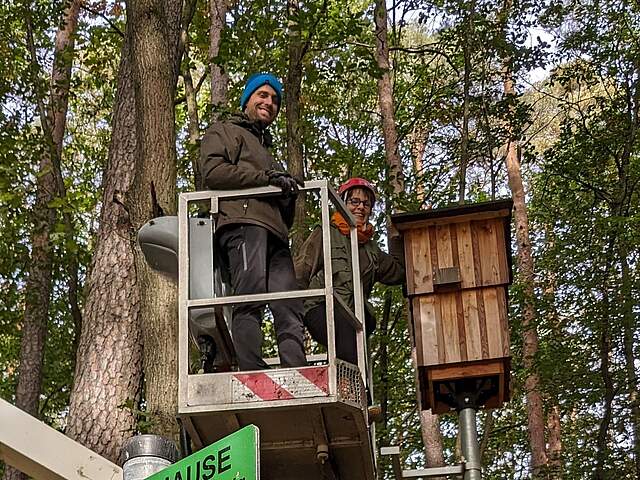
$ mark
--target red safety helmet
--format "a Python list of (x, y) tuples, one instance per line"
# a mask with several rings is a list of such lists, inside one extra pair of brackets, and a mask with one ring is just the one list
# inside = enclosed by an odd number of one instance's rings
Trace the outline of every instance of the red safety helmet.
[(376, 198), (376, 192), (375, 188), (372, 183), (367, 180), (362, 178), (355, 177), (348, 180), (339, 187), (338, 192), (343, 199), (345, 194), (349, 189), (356, 188), (362, 188), (368, 190), (372, 193), (375, 202)]

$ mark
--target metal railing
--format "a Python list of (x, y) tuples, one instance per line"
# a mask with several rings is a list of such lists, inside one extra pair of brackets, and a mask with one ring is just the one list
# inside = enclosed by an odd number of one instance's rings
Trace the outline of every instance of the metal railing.
[[(196, 203), (209, 202), (209, 215), (212, 217), (211, 248), (215, 248), (215, 220), (219, 213), (219, 204), (221, 200), (229, 199), (266, 197), (281, 195), (281, 189), (272, 186), (238, 190), (217, 190), (183, 193), (179, 195), (178, 210), (179, 240), (178, 259), (179, 357), (178, 362), (180, 395), (186, 399), (186, 378), (188, 374), (188, 325), (189, 311), (194, 308), (211, 307), (218, 307), (250, 302), (266, 303), (270, 301), (291, 298), (310, 298), (325, 297), (327, 329), (327, 349), (329, 369), (329, 384), (330, 392), (335, 394), (337, 388), (335, 330), (335, 300), (347, 314), (348, 318), (356, 330), (358, 367), (365, 385), (372, 395), (371, 371), (368, 367), (367, 347), (364, 323), (364, 300), (360, 278), (358, 246), (355, 219), (337, 193), (326, 180), (307, 181), (300, 191), (319, 191), (320, 197), (324, 269), (324, 288), (307, 290), (299, 290), (243, 295), (228, 295), (205, 298), (191, 299), (189, 289), (190, 268), (189, 245), (190, 226), (189, 219), (189, 206)], [(350, 226), (351, 261), (354, 291), (354, 312), (334, 293), (331, 254), (330, 221), (329, 208), (330, 203), (340, 212)]]

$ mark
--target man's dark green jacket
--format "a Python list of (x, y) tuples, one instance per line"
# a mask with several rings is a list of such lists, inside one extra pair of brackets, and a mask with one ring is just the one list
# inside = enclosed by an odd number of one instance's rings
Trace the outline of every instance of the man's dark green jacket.
[[(251, 122), (245, 115), (234, 115), (227, 120), (215, 122), (207, 131), (202, 140), (199, 166), (203, 184), (199, 189), (224, 190), (231, 190), (266, 186), (270, 184), (267, 170), (276, 170), (283, 171), (283, 167), (273, 158), (268, 149), (271, 145), (271, 136), (268, 131)], [(288, 243), (288, 228), (293, 220), (293, 207), (294, 199), (284, 199), (278, 196), (253, 199), (224, 200), (219, 202), (219, 216), (217, 222), (217, 229), (233, 224), (252, 224), (261, 226), (270, 231), (283, 241)]]

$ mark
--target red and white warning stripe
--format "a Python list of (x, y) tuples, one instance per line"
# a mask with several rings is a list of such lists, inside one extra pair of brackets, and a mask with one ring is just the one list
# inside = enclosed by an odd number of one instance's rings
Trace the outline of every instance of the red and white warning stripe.
[(233, 402), (267, 401), (324, 396), (328, 396), (328, 370), (326, 366), (319, 367), (304, 367), (296, 369), (277, 370), (271, 371), (233, 374), (232, 379)]

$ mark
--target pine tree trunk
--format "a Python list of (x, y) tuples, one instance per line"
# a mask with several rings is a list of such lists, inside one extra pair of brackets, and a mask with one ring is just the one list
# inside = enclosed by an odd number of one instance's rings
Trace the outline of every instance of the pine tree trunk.
[(561, 480), (563, 477), (562, 452), (561, 422), (560, 411), (560, 407), (556, 398), (553, 398), (551, 403), (551, 407), (547, 415), (548, 447), (547, 446), (549, 479), (552, 480)]
[(473, 39), (475, 2), (471, 1), (470, 9), (465, 20), (467, 23), (466, 33), (463, 48), (464, 65), (463, 84), (463, 103), (462, 122), (461, 145), (459, 175), (459, 184), (458, 201), (461, 205), (465, 203), (466, 181), (466, 174), (469, 162), (469, 132), (470, 110), (470, 89), (471, 83), (470, 79), (472, 66), (471, 63), (471, 43)]
[(131, 238), (134, 233), (123, 201), (131, 186), (135, 163), (136, 136), (135, 109), (130, 50), (130, 26), (128, 26), (119, 69), (117, 91), (114, 108), (112, 133), (107, 167), (103, 177), (102, 208), (96, 246), (88, 279), (83, 325), (80, 339), (66, 435), (116, 463), (123, 444), (135, 429), (135, 417), (130, 407), (137, 406), (140, 395), (142, 372), (142, 340), (139, 322), (139, 296)]
[[(546, 426), (548, 435), (547, 444), (548, 473), (547, 478), (550, 480), (561, 480), (563, 476), (562, 453), (561, 420), (561, 411), (556, 391), (547, 393), (545, 401), (548, 410)], [(557, 283), (557, 273), (553, 266), (543, 273), (546, 283), (544, 290), (545, 301), (548, 306), (548, 323), (554, 338), (561, 338), (564, 334), (556, 307)], [(547, 246), (551, 251), (555, 247), (556, 239), (553, 225), (545, 224), (545, 235)]]
[(612, 405), (616, 394), (612, 375), (610, 361), (612, 345), (611, 326), (609, 314), (611, 310), (610, 285), (609, 278), (612, 267), (612, 251), (615, 241), (610, 237), (607, 249), (604, 253), (606, 261), (604, 272), (603, 284), (601, 292), (603, 305), (601, 318), (599, 323), (600, 331), (599, 357), (600, 361), (600, 374), (604, 388), (604, 398), (603, 413), (598, 430), (596, 441), (597, 450), (595, 454), (596, 462), (594, 476), (594, 480), (603, 480), (611, 478), (605, 464), (608, 458), (610, 436), (609, 431), (611, 421), (613, 416)]
[[(387, 25), (388, 21), (386, 2), (382, 0), (375, 0), (375, 10), (376, 62), (383, 75), (378, 81), (378, 99), (382, 120), (382, 130), (385, 147), (385, 157), (389, 170), (389, 179), (395, 198), (404, 193), (404, 177), (402, 171), (402, 163), (399, 152), (399, 144), (396, 126), (393, 92), (389, 54), (388, 29)], [(442, 447), (442, 440), (437, 416), (423, 411), (420, 416), (428, 466), (444, 465)], [(415, 156), (416, 162), (420, 162), (424, 151), (424, 141), (418, 147)], [(391, 223), (387, 221), (389, 236), (398, 235)], [(391, 214), (391, 204), (387, 202), (387, 214)]]
[(625, 240), (621, 238), (620, 256), (622, 267), (622, 282), (620, 294), (621, 300), (623, 319), (623, 347), (628, 388), (628, 398), (631, 415), (631, 421), (633, 432), (634, 465), (636, 478), (640, 478), (640, 397), (638, 391), (638, 377), (636, 369), (636, 356), (634, 350), (634, 338), (637, 327), (634, 312), (634, 301), (632, 291), (632, 278), (628, 258), (628, 250), (626, 247)]
[[(439, 420), (439, 416), (432, 414), (430, 410), (422, 410), (420, 413), (421, 435), (425, 448), (425, 457), (427, 467), (435, 467), (444, 466), (444, 460), (442, 438)], [(424, 125), (416, 124), (410, 136), (411, 150), (414, 163), (414, 169), (418, 178), (422, 177), (421, 172), (423, 168), (422, 161), (426, 147), (428, 133), (427, 129)], [(426, 192), (423, 184), (420, 180), (416, 185), (418, 199), (423, 206), (426, 201)]]
[[(525, 387), (528, 419), (529, 439), (532, 456), (532, 471), (535, 478), (546, 466), (547, 460), (545, 445), (545, 440), (543, 404), (540, 389), (540, 377), (537, 371), (536, 358), (538, 351), (538, 343), (537, 322), (534, 305), (534, 268), (529, 231), (529, 223), (520, 163), (515, 141), (510, 141), (507, 147), (506, 162), (509, 186), (513, 196), (519, 275), (524, 294), (524, 302), (522, 311), (523, 343), (523, 363), (526, 370)], [(505, 96), (514, 95), (514, 88), (510, 73), (507, 73), (504, 85)]]
[(382, 129), (384, 141), (386, 162), (389, 168), (389, 181), (392, 187), (394, 195), (401, 195), (404, 190), (404, 183), (395, 118), (395, 114), (389, 55), (389, 51), (386, 4), (384, 0), (375, 0), (375, 26), (376, 48), (375, 56), (378, 67), (381, 71), (381, 76), (377, 83), (379, 107), (382, 119)]
[[(285, 84), (285, 89), (287, 137), (287, 163), (288, 169), (292, 176), (302, 179), (304, 178), (304, 168), (301, 119), (300, 99), (303, 70), (303, 48), (299, 22), (299, 4), (297, 0), (288, 0), (287, 5), (289, 41), (288, 48), (289, 63)], [(295, 212), (295, 221), (292, 230), (292, 250), (296, 252), (304, 241), (305, 232), (303, 228), (305, 217), (305, 195), (301, 194), (296, 201)]]
[(509, 179), (509, 185), (514, 199), (514, 214), (518, 252), (519, 273), (525, 296), (522, 315), (523, 337), (523, 363), (526, 370), (525, 387), (527, 402), (527, 407), (529, 438), (532, 455), (532, 470), (535, 477), (541, 469), (545, 468), (547, 461), (545, 448), (544, 427), (545, 422), (542, 405), (542, 399), (540, 391), (540, 377), (537, 371), (536, 358), (538, 351), (538, 337), (535, 312), (533, 301), (534, 297), (534, 271), (528, 224), (528, 215), (526, 210), (524, 190), (522, 183), (520, 164), (514, 144), (510, 144), (506, 160)]
[(421, 432), (422, 439), (425, 447), (425, 457), (427, 467), (435, 467), (444, 466), (444, 460), (442, 438), (439, 420), (439, 416), (432, 414), (430, 410), (423, 410), (420, 412)]
[[(176, 165), (174, 101), (179, 61), (179, 40), (182, 1), (128, 0), (127, 5), (127, 16), (132, 25), (132, 57), (136, 119), (136, 163), (133, 184), (127, 201), (134, 233), (147, 221), (158, 216), (175, 214), (177, 208), (176, 185)], [(177, 293), (174, 284), (149, 269), (137, 244), (134, 248), (137, 283), (140, 289), (140, 312), (144, 351), (145, 400), (148, 413), (152, 422), (151, 433), (175, 439), (178, 430), (175, 418), (177, 411)]]
[[(18, 369), (18, 381), (16, 389), (16, 406), (35, 417), (39, 417), (39, 398), (42, 386), (42, 372), (51, 290), (53, 255), (50, 243), (50, 235), (56, 223), (56, 211), (49, 204), (64, 194), (60, 169), (60, 157), (65, 127), (69, 90), (74, 37), (81, 1), (75, 0), (66, 7), (55, 41), (54, 59), (51, 76), (50, 104), (48, 111), (42, 99), (37, 100), (43, 134), (43, 149), (41, 153), (36, 184), (35, 202), (32, 211), (31, 256), (25, 288), (25, 307), (21, 330), (20, 363)], [(26, 11), (27, 42), (34, 71), (39, 71), (30, 13)], [(3, 480), (17, 480), (27, 478), (23, 473), (8, 466), (3, 473)]]
[[(46, 144), (40, 158), (39, 173), (36, 183), (36, 198), (31, 214), (33, 225), (31, 236), (31, 256), (25, 290), (25, 307), (21, 330), (20, 359), (15, 400), (16, 406), (35, 417), (39, 417), (39, 398), (41, 390), (44, 349), (51, 290), (52, 250), (49, 241), (50, 233), (55, 224), (56, 214), (54, 209), (47, 206), (55, 198), (56, 184), (52, 168), (52, 158), (51, 151)], [(17, 469), (7, 466), (4, 472), (3, 480), (20, 480), (28, 478)]]
[[(620, 297), (622, 309), (623, 327), (623, 347), (628, 388), (628, 397), (633, 435), (634, 466), (636, 478), (640, 478), (640, 394), (638, 390), (638, 377), (636, 365), (637, 356), (634, 350), (637, 327), (637, 316), (633, 311), (638, 306), (632, 293), (634, 280), (630, 269), (629, 260), (630, 250), (627, 237), (623, 232), (619, 237), (618, 249), (621, 261), (621, 282)], [(640, 127), (640, 85), (636, 79), (628, 86), (627, 107), (629, 123), (623, 149), (619, 159), (616, 163), (618, 167), (618, 181), (615, 197), (615, 204), (610, 206), (615, 215), (619, 217), (630, 218), (630, 211), (631, 199), (637, 191), (637, 177), (632, 174), (632, 153), (636, 144)], [(640, 67), (636, 63), (635, 78), (640, 74)]]
[(389, 327), (391, 312), (392, 298), (391, 291), (387, 291), (384, 299), (383, 312), (378, 329), (378, 335), (380, 339), (379, 345), (376, 357), (379, 373), (379, 388), (375, 390), (376, 398), (380, 405), (383, 425), (378, 438), (381, 446), (387, 446), (389, 442), (388, 428), (389, 394)]
[(424, 170), (423, 160), (428, 136), (428, 130), (426, 126), (419, 123), (417, 123), (414, 127), (409, 137), (414, 166), (414, 171), (417, 179), (416, 188), (417, 197), (421, 204), (424, 204), (426, 193), (424, 184), (422, 180), (424, 177), (423, 169)]

